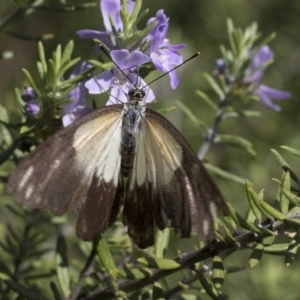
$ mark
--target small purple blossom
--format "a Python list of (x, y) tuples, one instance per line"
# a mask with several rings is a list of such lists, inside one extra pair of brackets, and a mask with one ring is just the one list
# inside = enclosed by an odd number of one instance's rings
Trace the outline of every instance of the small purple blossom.
[[(187, 46), (184, 44), (180, 44), (174, 45), (170, 44), (166, 38), (167, 33), (169, 24), (169, 18), (166, 17), (163, 10), (159, 10), (154, 18), (149, 19), (147, 25), (148, 25), (155, 21), (158, 23), (145, 38), (145, 42), (150, 43), (149, 47), (146, 52), (150, 57), (153, 63), (158, 70), (165, 73), (169, 71), (176, 66), (182, 63), (182, 56), (177, 52)], [(171, 86), (174, 90), (176, 88), (179, 82), (176, 72), (175, 70), (169, 73)]]
[(37, 116), (40, 112), (41, 109), (40, 108), (39, 104), (34, 100), (30, 100), (26, 102), (24, 108), (26, 115), (30, 116), (28, 117), (33, 117)]
[[(106, 31), (100, 31), (85, 29), (77, 31), (77, 33), (81, 38), (86, 39), (98, 39), (107, 46), (110, 50), (117, 48), (116, 38), (113, 32), (109, 17), (110, 16), (115, 29), (119, 32), (123, 32), (123, 23), (120, 14), (122, 7), (120, 0), (100, 0), (100, 9), (103, 19), (104, 24)], [(131, 0), (127, 0), (127, 5), (129, 13), (132, 13), (135, 5), (135, 2)]]
[(264, 73), (267, 63), (273, 59), (274, 54), (267, 45), (261, 47), (258, 51), (253, 54), (252, 59), (252, 63), (246, 71), (246, 76), (244, 80), (246, 83), (250, 83), (254, 84), (254, 88), (253, 93), (258, 96), (263, 103), (270, 108), (276, 111), (280, 111), (281, 108), (277, 105), (273, 103), (272, 99), (283, 100), (289, 99), (291, 97), (291, 93), (271, 88), (260, 83), (263, 77)]
[[(148, 56), (139, 51), (134, 51), (131, 53), (127, 50), (114, 50), (110, 52), (112, 59), (120, 68), (114, 67), (112, 70), (105, 71), (93, 78), (89, 80), (85, 83), (85, 86), (88, 90), (90, 94), (99, 94), (111, 89), (110, 97), (106, 105), (116, 104), (121, 103), (126, 103), (128, 91), (136, 85), (139, 86), (146, 86), (146, 83), (134, 72), (136, 68), (148, 62), (149, 58)], [(148, 103), (152, 101), (155, 97), (153, 92), (148, 86), (145, 90), (146, 95), (145, 102)], [(125, 76), (119, 69), (119, 68), (127, 75)]]
[[(72, 99), (73, 101), (65, 106), (63, 110), (63, 116), (62, 118), (63, 126), (66, 127), (72, 123), (77, 119), (91, 112), (93, 109), (87, 105), (85, 97), (87, 90), (84, 85), (86, 81), (84, 81), (80, 83), (68, 94), (68, 97)], [(70, 77), (72, 78), (86, 70), (92, 67), (85, 62), (83, 61), (78, 64), (78, 65), (71, 75)]]
[(25, 87), (22, 97), (23, 101), (26, 102), (33, 100), (35, 100), (37, 96), (36, 95), (36, 94), (35, 90), (31, 87), (27, 87), (26, 89)]
[(215, 66), (217, 69), (217, 73), (220, 74), (225, 74), (225, 73), (227, 69), (226, 63), (225, 63), (224, 59), (216, 59), (214, 62)]

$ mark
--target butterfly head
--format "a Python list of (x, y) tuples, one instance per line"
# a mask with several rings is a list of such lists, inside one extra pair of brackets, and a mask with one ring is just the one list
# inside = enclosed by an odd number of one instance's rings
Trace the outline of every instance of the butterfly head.
[(132, 104), (139, 104), (144, 103), (144, 99), (146, 95), (145, 91), (142, 89), (136, 88), (132, 88), (134, 89), (130, 89), (128, 93), (128, 102)]

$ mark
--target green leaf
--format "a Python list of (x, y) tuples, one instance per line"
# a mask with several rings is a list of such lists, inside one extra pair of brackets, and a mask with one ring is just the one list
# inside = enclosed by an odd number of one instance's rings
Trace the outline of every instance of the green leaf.
[(80, 57), (78, 58), (76, 58), (70, 61), (67, 61), (61, 65), (56, 75), (56, 79), (59, 80), (66, 71), (78, 63), (81, 59)]
[(105, 269), (108, 274), (114, 279), (116, 279), (117, 275), (116, 266), (114, 260), (114, 259), (111, 253), (107, 242), (106, 239), (103, 234), (100, 234), (98, 247), (97, 248), (97, 252), (98, 258), (100, 262)]
[(63, 294), (66, 299), (70, 294), (70, 286), (69, 269), (67, 247), (65, 240), (65, 238), (60, 234), (59, 234), (57, 239), (56, 256), (56, 271), (59, 285)]
[(166, 228), (163, 230), (158, 230), (156, 231), (155, 248), (155, 252), (156, 258), (163, 258), (168, 247), (170, 235), (170, 228)]
[(198, 278), (202, 286), (208, 295), (214, 300), (220, 300), (219, 295), (217, 291), (204, 275), (199, 271), (196, 271)]
[(151, 270), (147, 268), (132, 268), (124, 267), (124, 269), (116, 269), (116, 271), (121, 277), (132, 280), (138, 280), (150, 277), (151, 275)]
[(212, 281), (214, 285), (214, 287), (218, 289), (221, 288), (224, 282), (225, 276), (225, 271), (224, 266), (222, 260), (219, 256), (215, 256), (213, 257), (212, 274)]
[(243, 138), (238, 136), (225, 134), (218, 134), (218, 136), (219, 142), (236, 146), (241, 148), (250, 154), (254, 156), (256, 155), (256, 153), (253, 149), (253, 145), (250, 142)]
[(56, 86), (55, 69), (55, 67), (52, 59), (49, 59), (48, 61), (47, 68), (48, 72), (47, 70), (47, 83), (48, 87), (50, 87), (52, 88)]
[(274, 244), (269, 246), (265, 246), (263, 250), (264, 253), (271, 254), (285, 254), (288, 249), (289, 245), (289, 243), (284, 243), (282, 244)]
[(262, 259), (264, 249), (264, 245), (259, 243), (259, 244), (256, 245), (250, 256), (249, 263), (250, 268), (252, 268), (256, 266), (260, 263), (261, 257)]
[(182, 110), (192, 123), (196, 125), (197, 127), (203, 131), (205, 131), (207, 130), (207, 126), (198, 118), (194, 115), (194, 114), (186, 105), (179, 101), (176, 101), (176, 105)]
[(55, 62), (54, 67), (55, 65), (55, 73), (56, 71), (56, 74), (59, 69), (61, 65), (61, 57), (62, 53), (60, 52), (62, 52), (61, 45), (58, 45), (55, 52), (54, 53), (53, 61)]
[(225, 98), (225, 94), (224, 93), (213, 77), (209, 74), (205, 72), (204, 74), (203, 74), (205, 78), (211, 87), (219, 97), (222, 102)]
[(261, 112), (257, 111), (243, 110), (239, 110), (241, 111), (229, 111), (224, 113), (224, 117), (259, 117), (261, 116)]
[(290, 172), (286, 172), (283, 177), (282, 182), (280, 193), (280, 205), (281, 211), (285, 216), (288, 212), (289, 206), (289, 200), (282, 191), (283, 189), (288, 190), (292, 189), (291, 188)]
[(141, 10), (142, 2), (141, 0), (137, 0), (135, 3), (134, 9), (133, 10), (130, 16), (129, 17), (128, 23), (128, 27), (131, 29), (134, 24), (136, 24), (136, 21), (138, 17), (140, 10)]
[(181, 268), (181, 266), (179, 263), (172, 259), (157, 258), (147, 257), (142, 257), (137, 259), (138, 262), (150, 268), (152, 268), (162, 270), (171, 270), (179, 268)]
[(206, 169), (219, 176), (225, 179), (230, 180), (236, 183), (238, 183), (244, 185), (245, 183), (245, 179), (233, 174), (223, 170), (215, 166), (208, 163), (204, 163)]
[(235, 43), (234, 35), (235, 29), (233, 23), (231, 19), (227, 19), (227, 27), (229, 42), (233, 53), (236, 54), (237, 54), (237, 47)]
[(30, 74), (26, 69), (22, 69), (23, 72), (27, 78), (30, 84), (30, 85), (35, 91), (39, 97), (41, 96), (41, 92), (39, 91), (32, 78)]
[[(250, 208), (255, 217), (258, 221), (260, 223), (261, 223), (262, 217), (261, 211), (259, 210), (254, 201), (252, 197), (251, 190), (255, 193), (251, 186), (250, 182), (247, 179), (245, 183), (246, 188), (246, 192)], [(261, 200), (263, 200), (263, 191), (262, 190), (260, 194), (261, 196), (260, 198), (259, 196), (257, 197)]]
[(291, 192), (290, 191), (290, 190), (281, 189), (282, 194), (285, 194), (283, 195), (289, 199), (289, 201), (291, 201), (294, 205), (299, 206), (300, 206), (300, 197), (297, 196)]
[(152, 297), (153, 300), (165, 300), (166, 298), (165, 299), (165, 294), (163, 289), (160, 283), (159, 282), (155, 282), (153, 286), (153, 290)]
[(38, 51), (40, 59), (41, 65), (42, 63), (43, 70), (46, 75), (47, 71), (47, 64), (46, 62), (44, 48), (42, 42), (39, 42), (38, 45)]
[(273, 153), (275, 157), (282, 167), (286, 167), (290, 168), (290, 166), (288, 164), (282, 157), (275, 149), (270, 149), (272, 153)]
[(289, 152), (294, 155), (298, 157), (300, 157), (300, 151), (294, 148), (293, 148), (286, 146), (280, 146), (280, 148), (287, 150)]
[(285, 258), (285, 262), (287, 267), (289, 267), (292, 263), (296, 257), (297, 253), (298, 250), (300, 245), (298, 236), (297, 235), (297, 239), (292, 239), (287, 250), (287, 252)]
[(74, 47), (74, 43), (71, 39), (65, 47), (62, 54), (61, 61), (61, 65), (65, 64), (66, 62), (71, 60), (71, 58), (73, 51)]
[(273, 219), (273, 217), (265, 210), (261, 204), (261, 202), (264, 202), (263, 199), (260, 199), (254, 190), (248, 186), (248, 191), (250, 194), (251, 199), (252, 199), (256, 206), (262, 214), (263, 214), (269, 218)]
[(212, 99), (203, 92), (199, 90), (197, 90), (196, 93), (198, 95), (211, 107), (215, 112), (216, 110), (217, 112), (218, 108), (217, 104), (214, 103)]

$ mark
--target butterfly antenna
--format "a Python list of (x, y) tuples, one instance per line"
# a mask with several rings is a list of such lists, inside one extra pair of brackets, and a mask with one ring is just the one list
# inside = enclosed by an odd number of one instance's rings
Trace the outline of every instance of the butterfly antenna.
[(182, 66), (184, 64), (200, 55), (200, 52), (197, 52), (189, 58), (184, 61), (180, 64), (176, 66), (167, 72), (158, 77), (151, 81), (146, 85), (141, 88), (141, 90), (148, 86), (154, 82), (165, 76), (171, 72)]
[(105, 90), (104, 89), (95, 78), (93, 75), (92, 79), (93, 78), (98, 87), (101, 93), (103, 90), (104, 92), (105, 93), (117, 100), (119, 102), (123, 104), (124, 104), (123, 102), (118, 99), (118, 98), (113, 95), (112, 95), (108, 92)]
[(104, 53), (118, 69), (131, 83), (134, 87), (134, 84), (130, 78), (116, 63), (111, 57), (106, 49), (103, 45), (104, 44), (99, 43), (98, 44), (100, 48)]

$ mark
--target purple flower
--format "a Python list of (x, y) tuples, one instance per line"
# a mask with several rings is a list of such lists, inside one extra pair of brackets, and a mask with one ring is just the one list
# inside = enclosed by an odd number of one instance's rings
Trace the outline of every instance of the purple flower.
[[(112, 70), (105, 71), (93, 78), (89, 80), (85, 83), (85, 86), (88, 90), (90, 94), (99, 94), (111, 89), (110, 97), (106, 105), (122, 103), (127, 103), (127, 95), (129, 90), (135, 86), (146, 86), (146, 82), (133, 72), (137, 69), (136, 68), (144, 64), (149, 61), (149, 57), (139, 51), (134, 51), (131, 53), (127, 50), (114, 50), (110, 52), (112, 59), (120, 68), (114, 67)], [(145, 102), (150, 103), (155, 97), (152, 90), (148, 87), (144, 88), (146, 95)], [(125, 76), (119, 69), (119, 68), (127, 75)]]
[(246, 71), (246, 76), (244, 79), (245, 82), (254, 84), (254, 88), (253, 93), (258, 96), (263, 103), (270, 108), (276, 111), (280, 111), (281, 108), (272, 102), (272, 99), (283, 100), (289, 99), (291, 95), (289, 92), (287, 92), (268, 87), (260, 83), (261, 79), (262, 80), (267, 63), (273, 59), (274, 54), (267, 45), (261, 47), (258, 51), (252, 54), (252, 63)]
[[(68, 94), (68, 97), (72, 99), (73, 101), (65, 106), (63, 110), (63, 116), (62, 118), (63, 126), (66, 127), (72, 123), (77, 119), (87, 114), (93, 110), (92, 108), (87, 105), (85, 97), (87, 90), (84, 85), (85, 81), (84, 81), (80, 83)], [(86, 63), (87, 62), (81, 61), (71, 75), (70, 77), (72, 78), (86, 70), (90, 68), (91, 66)]]
[[(116, 38), (113, 32), (109, 17), (110, 16), (115, 29), (119, 32), (123, 32), (123, 23), (120, 14), (122, 8), (120, 0), (100, 0), (100, 8), (102, 15), (106, 31), (100, 31), (85, 29), (77, 31), (77, 33), (81, 38), (86, 39), (97, 39), (104, 43), (109, 49), (114, 49), (117, 47), (117, 43)], [(131, 0), (127, 0), (127, 4), (129, 12), (132, 13), (135, 5), (135, 2)]]
[(36, 94), (33, 88), (32, 87), (29, 87), (25, 88), (23, 93), (22, 98), (24, 102), (27, 102), (31, 100), (35, 100), (36, 98)]
[[(164, 13), (163, 10), (159, 10), (154, 18), (149, 19), (147, 26), (156, 20), (157, 24), (145, 38), (145, 42), (149, 44), (149, 47), (146, 52), (150, 57), (153, 63), (158, 70), (164, 73), (169, 71), (176, 66), (182, 63), (182, 56), (177, 52), (187, 46), (184, 44), (180, 44), (174, 45), (170, 44), (166, 38), (167, 33), (169, 24), (169, 20)], [(174, 71), (169, 73), (171, 86), (174, 90), (176, 88), (179, 82), (176, 72)]]
[(27, 101), (24, 107), (25, 112), (29, 117), (33, 117), (37, 116), (40, 112), (40, 107), (38, 103), (34, 100), (30, 100), (28, 101)]

